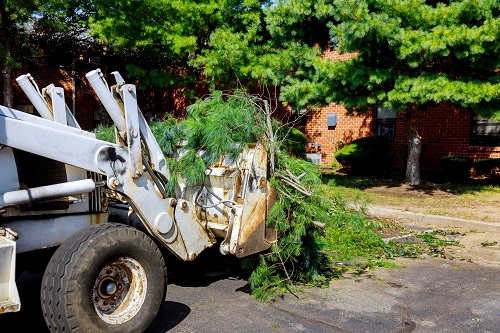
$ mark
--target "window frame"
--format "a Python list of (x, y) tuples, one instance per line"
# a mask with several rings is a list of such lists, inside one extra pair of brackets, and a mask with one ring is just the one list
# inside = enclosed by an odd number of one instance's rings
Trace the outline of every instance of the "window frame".
[(300, 126), (307, 126), (307, 122), (306, 115), (308, 110), (305, 108), (299, 109), (291, 108), (290, 111), (289, 118), (289, 122), (293, 127)]
[(384, 136), (391, 140), (394, 140), (396, 136), (396, 128), (397, 112), (388, 107), (384, 107), (377, 103), (374, 108), (373, 125), (373, 129), (374, 135), (379, 136)]
[[(469, 143), (471, 146), (486, 147), (500, 147), (500, 121), (497, 121), (490, 119), (482, 117), (472, 112), (470, 128), (470, 138)], [(496, 127), (493, 133), (488, 133), (487, 127), (492, 127), (492, 126)], [(484, 130), (479, 133), (476, 132), (478, 127)]]

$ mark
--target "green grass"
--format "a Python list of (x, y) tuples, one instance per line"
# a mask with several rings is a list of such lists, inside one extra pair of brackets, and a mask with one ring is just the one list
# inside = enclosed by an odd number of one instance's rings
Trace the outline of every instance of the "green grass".
[(498, 242), (494, 241), (483, 241), (481, 244), (483, 247), (494, 246), (498, 244)]
[(496, 207), (500, 201), (500, 186), (492, 181), (484, 180), (470, 180), (466, 182), (456, 182), (436, 183), (426, 182), (420, 187), (410, 187), (404, 184), (402, 175), (396, 175), (392, 178), (388, 177), (375, 177), (348, 175), (328, 171), (322, 175), (323, 184), (329, 187), (331, 192), (344, 197), (346, 201), (361, 204), (370, 204), (388, 207), (404, 211), (410, 211), (421, 213), (487, 221), (495, 221), (500, 220), (500, 215), (491, 207)]
[(458, 245), (459, 243), (457, 240), (451, 239), (446, 238), (441, 234), (437, 232), (431, 232), (429, 233), (425, 233), (417, 235), (417, 237), (421, 238), (422, 240), (430, 246), (437, 247), (442, 247), (450, 245)]

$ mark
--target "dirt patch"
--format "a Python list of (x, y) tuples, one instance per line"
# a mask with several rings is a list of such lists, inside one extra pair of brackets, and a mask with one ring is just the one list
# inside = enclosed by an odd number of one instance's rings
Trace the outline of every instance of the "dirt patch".
[(465, 260), (477, 263), (483, 263), (496, 265), (500, 265), (500, 234), (462, 231), (456, 238), (459, 243), (455, 246), (450, 246), (445, 249), (451, 259)]
[(375, 230), (377, 234), (387, 240), (394, 240), (400, 242), (410, 242), (425, 245), (424, 240), (417, 235), (432, 234), (438, 239), (446, 241), (447, 245), (443, 245), (433, 246), (429, 244), (425, 255), (430, 256), (436, 256), (445, 259), (465, 261), (476, 263), (495, 265), (500, 265), (500, 234), (487, 232), (482, 232), (460, 228), (423, 228), (414, 226), (410, 221), (394, 221), (386, 219), (386, 225)]
[(486, 193), (479, 192), (463, 193), (458, 194), (452, 193), (447, 189), (438, 185), (430, 183), (425, 183), (421, 186), (415, 187), (404, 184), (382, 184), (365, 189), (364, 191), (370, 198), (372, 204), (377, 206), (419, 213), (438, 215), (496, 223), (500, 223), (500, 211), (499, 207), (500, 199), (500, 193), (494, 193), (490, 192)]

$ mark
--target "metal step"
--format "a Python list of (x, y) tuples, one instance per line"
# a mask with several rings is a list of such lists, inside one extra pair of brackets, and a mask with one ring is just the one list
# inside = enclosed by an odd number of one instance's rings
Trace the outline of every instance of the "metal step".
[(0, 314), (8, 312), (16, 312), (20, 310), (20, 300), (15, 280), (15, 271), (16, 249), (16, 242), (5, 236), (0, 235)]

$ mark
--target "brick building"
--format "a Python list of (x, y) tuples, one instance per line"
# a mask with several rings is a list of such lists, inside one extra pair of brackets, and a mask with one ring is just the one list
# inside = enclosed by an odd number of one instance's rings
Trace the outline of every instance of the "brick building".
[[(309, 153), (321, 154), (321, 165), (327, 167), (331, 165), (335, 151), (344, 144), (359, 138), (374, 135), (385, 135), (389, 137), (388, 157), (393, 167), (405, 168), (407, 148), (405, 133), (405, 124), (404, 113), (385, 112), (379, 109), (362, 116), (348, 115), (346, 109), (338, 105), (332, 104), (328, 106), (306, 112), (302, 126), (297, 126), (314, 144), (309, 146)], [(447, 103), (442, 103), (434, 107), (418, 113), (419, 121), (417, 127), (422, 140), (421, 168), (425, 171), (440, 171), (440, 160), (442, 156), (458, 156), (471, 157), (475, 159), (490, 158), (500, 158), (500, 145), (497, 139), (500, 134), (500, 124), (476, 119), (471, 112), (463, 111)], [(332, 114), (336, 114), (336, 126), (328, 126), (328, 119)]]
[[(320, 158), (322, 166), (328, 167), (332, 164), (334, 152), (341, 146), (356, 139), (373, 135), (385, 135), (391, 138), (387, 156), (393, 167), (404, 168), (406, 163), (406, 142), (404, 126), (404, 113), (395, 113), (382, 108), (376, 108), (371, 112), (360, 116), (348, 115), (345, 108), (339, 105), (333, 104), (305, 112), (298, 110), (291, 111), (279, 106), (281, 117), (285, 111), (292, 117), (299, 118), (296, 127), (310, 139), (309, 152)], [(500, 124), (477, 118), (470, 112), (461, 110), (450, 103), (442, 103), (419, 113), (418, 131), (422, 138), (421, 166), (423, 171), (440, 171), (440, 157), (449, 155), (470, 157), (477, 159), (493, 157), (500, 158)], [(85, 78), (85, 71), (72, 71), (54, 67), (53, 65), (42, 64), (28, 70), (41, 88), (51, 83), (64, 87), (66, 103), (75, 113), (76, 118), (83, 129), (90, 130), (98, 123), (107, 123), (106, 114), (101, 109), (99, 102)], [(178, 98), (177, 92), (147, 92), (140, 95), (139, 103), (143, 112), (159, 116), (165, 109), (180, 113), (185, 109), (185, 100)], [(30, 103), (15, 83), (15, 107), (33, 113)], [(353, 54), (339, 54), (329, 53), (324, 56), (334, 59), (343, 60), (350, 58)], [(26, 73), (26, 71), (15, 71), (13, 77)]]
[[(372, 112), (362, 115), (349, 115), (344, 107), (333, 103), (329, 106), (307, 111), (298, 127), (310, 139), (309, 153), (319, 154), (321, 158), (321, 165), (328, 168), (334, 160), (333, 154), (343, 145), (359, 138), (374, 135), (384, 135), (390, 138), (387, 156), (391, 166), (395, 168), (404, 168), (406, 164), (407, 145), (405, 133), (405, 113), (396, 113), (384, 108), (373, 108)], [(442, 156), (462, 156), (476, 159), (491, 158), (500, 158), (500, 123), (479, 118), (469, 111), (465, 111), (449, 103), (441, 103), (436, 106), (418, 112), (418, 131), (422, 139), (421, 167), (423, 171), (436, 172), (442, 171), (440, 160)], [(334, 52), (327, 52), (322, 56), (334, 60), (343, 61), (351, 58), (354, 54), (341, 54)]]
[[(100, 111), (100, 103), (97, 98), (85, 77), (85, 72), (67, 70), (56, 67), (50, 64), (39, 64), (28, 69), (22, 69), (14, 70), (12, 76), (14, 79), (21, 75), (29, 73), (35, 80), (40, 90), (51, 84), (59, 87), (63, 87), (65, 92), (65, 100), (67, 105), (74, 113), (75, 117), (82, 129), (91, 130), (95, 127), (95, 120), (98, 116)], [(31, 113), (35, 112), (31, 103), (19, 86), (14, 80), (14, 108)]]

